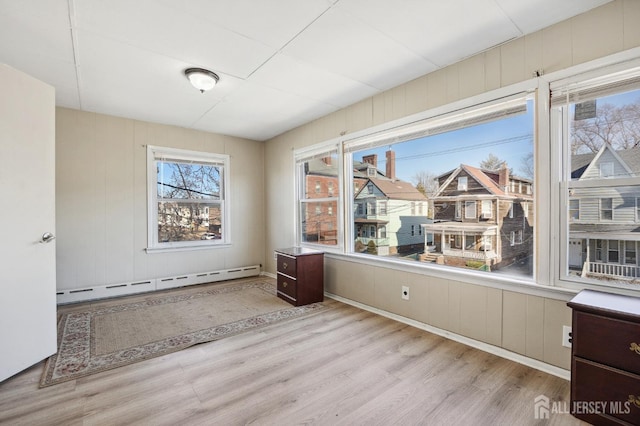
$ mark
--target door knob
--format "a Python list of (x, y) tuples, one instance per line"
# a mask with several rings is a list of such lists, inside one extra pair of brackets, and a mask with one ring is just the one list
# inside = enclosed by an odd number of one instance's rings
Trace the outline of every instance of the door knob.
[(55, 237), (52, 233), (48, 232), (46, 232), (42, 235), (40, 243), (48, 243), (55, 239)]

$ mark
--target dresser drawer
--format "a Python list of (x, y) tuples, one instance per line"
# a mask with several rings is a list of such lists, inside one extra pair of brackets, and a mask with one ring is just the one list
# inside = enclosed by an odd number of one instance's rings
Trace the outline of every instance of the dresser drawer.
[(288, 300), (296, 301), (297, 297), (297, 283), (295, 279), (292, 279), (279, 273), (277, 276), (277, 291), (279, 295), (284, 295)]
[(573, 332), (573, 354), (576, 356), (628, 371), (640, 375), (640, 324), (577, 311), (574, 315)]
[(296, 277), (297, 275), (296, 259), (294, 258), (279, 254), (277, 256), (277, 272), (283, 273), (292, 277)]
[[(571, 410), (576, 417), (588, 420), (595, 424), (606, 423), (606, 418), (611, 417), (637, 425), (640, 418), (640, 376), (614, 369), (588, 361), (574, 358), (572, 368), (572, 405)], [(603, 417), (602, 421), (594, 421), (594, 414)]]

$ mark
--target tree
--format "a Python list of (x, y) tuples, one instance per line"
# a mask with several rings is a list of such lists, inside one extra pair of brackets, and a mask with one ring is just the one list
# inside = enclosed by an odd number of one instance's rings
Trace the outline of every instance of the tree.
[(528, 178), (533, 179), (534, 175), (534, 155), (532, 151), (521, 158), (520, 170), (523, 176)]
[(411, 181), (420, 192), (428, 198), (432, 198), (438, 190), (438, 185), (437, 178), (432, 172), (424, 171), (424, 170), (415, 173), (411, 178)]
[(496, 171), (500, 169), (501, 168), (504, 161), (499, 158), (492, 153), (491, 153), (487, 156), (488, 157), (479, 163), (480, 168), (481, 168), (485, 170)]
[(595, 153), (605, 144), (609, 144), (615, 150), (634, 148), (640, 146), (640, 99), (634, 103), (617, 106), (607, 103), (597, 106), (595, 117), (581, 120), (573, 120), (571, 126), (571, 148), (572, 154)]

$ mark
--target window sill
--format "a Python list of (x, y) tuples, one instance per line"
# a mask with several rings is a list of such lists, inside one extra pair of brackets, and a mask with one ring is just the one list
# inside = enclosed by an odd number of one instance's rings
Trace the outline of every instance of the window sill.
[(188, 251), (207, 250), (225, 248), (231, 247), (231, 243), (227, 243), (223, 244), (207, 245), (187, 246), (165, 247), (148, 247), (144, 250), (150, 254), (160, 253), (175, 252)]

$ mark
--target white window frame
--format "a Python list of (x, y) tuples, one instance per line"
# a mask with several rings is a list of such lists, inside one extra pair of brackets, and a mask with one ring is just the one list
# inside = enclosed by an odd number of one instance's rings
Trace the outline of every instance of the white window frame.
[(601, 178), (607, 178), (614, 177), (614, 166), (613, 162), (601, 162), (599, 165), (599, 173)]
[[(148, 226), (146, 251), (150, 253), (155, 252), (187, 250), (204, 249), (226, 247), (231, 244), (230, 225), (230, 194), (229, 190), (230, 172), (230, 155), (211, 153), (148, 145), (147, 150), (147, 200), (148, 204), (147, 222)], [(214, 202), (220, 204), (221, 220), (221, 238), (209, 240), (165, 242), (158, 241), (158, 213), (157, 174), (156, 161), (177, 161), (214, 165), (220, 168), (222, 184), (220, 190), (220, 200)], [(202, 205), (208, 201), (201, 201)]]
[[(551, 226), (551, 233), (560, 235), (558, 248), (549, 247), (550, 253), (557, 252), (558, 256), (553, 256), (553, 270), (557, 273), (549, 275), (556, 286), (574, 290), (590, 289), (601, 291), (605, 288), (618, 293), (636, 295), (640, 292), (637, 285), (603, 281), (573, 276), (567, 273), (568, 257), (569, 225), (568, 194), (575, 188), (630, 186), (640, 185), (640, 177), (628, 177), (621, 179), (603, 178), (597, 179), (571, 180), (569, 174), (569, 165), (570, 153), (567, 135), (568, 109), (554, 103), (554, 99), (567, 100), (571, 99), (572, 93), (583, 89), (588, 90), (592, 93), (599, 93), (600, 87), (609, 90), (625, 89), (619, 82), (640, 77), (640, 58), (637, 52), (626, 52), (586, 64), (577, 66), (570, 70), (558, 72), (555, 79), (550, 76), (545, 79), (550, 84), (549, 89), (550, 93), (557, 93), (550, 104), (550, 144), (552, 148), (551, 161), (551, 177), (559, 184), (552, 185), (551, 212), (560, 212), (559, 227)], [(608, 258), (608, 240), (595, 239), (595, 253)], [(602, 259), (595, 259), (599, 261), (609, 261)], [(611, 207), (615, 211), (615, 204)]]
[(468, 177), (466, 176), (459, 176), (457, 180), (457, 190), (462, 191), (467, 191), (468, 189)]
[[(293, 161), (293, 168), (295, 179), (294, 187), (296, 207), (295, 212), (295, 235), (296, 245), (321, 250), (328, 252), (342, 252), (344, 245), (344, 230), (343, 220), (344, 212), (343, 208), (344, 204), (342, 191), (344, 179), (342, 171), (343, 167), (342, 157), (343, 157), (339, 144), (334, 140), (324, 143), (300, 149), (294, 150)], [(303, 204), (333, 202), (334, 200), (337, 205), (337, 211), (334, 211), (337, 222), (336, 232), (337, 236), (337, 240), (335, 245), (324, 244), (306, 241), (302, 241), (303, 231), (303, 226), (301, 218)], [(305, 194), (305, 183), (303, 166), (305, 162), (315, 159), (325, 157), (335, 155), (336, 166), (338, 171), (337, 183), (334, 187), (334, 195), (322, 198), (307, 198)], [(357, 205), (352, 204), (354, 209), (361, 206), (362, 204)], [(330, 227), (329, 230), (335, 230)]]
[(473, 219), (477, 218), (477, 204), (476, 200), (468, 200), (464, 202), (464, 218), (467, 219)]
[[(602, 222), (613, 222), (615, 218), (614, 217), (614, 213), (613, 198), (609, 197), (603, 197), (605, 198), (601, 198), (598, 200), (599, 206), (599, 221)], [(607, 208), (603, 208), (603, 201), (605, 200), (609, 200), (611, 204), (611, 206)], [(611, 217), (609, 218), (604, 218), (603, 216), (603, 212), (610, 212)]]
[[(569, 220), (572, 221), (580, 221), (580, 199), (570, 199), (568, 200), (569, 206)], [(572, 214), (573, 211), (577, 211), (577, 218), (573, 219)], [(577, 203), (577, 210), (576, 208), (572, 208), (571, 205), (573, 203)]]
[(481, 214), (483, 218), (487, 218), (488, 219), (493, 218), (492, 210), (492, 206), (493, 204), (492, 200), (482, 200), (481, 205)]

